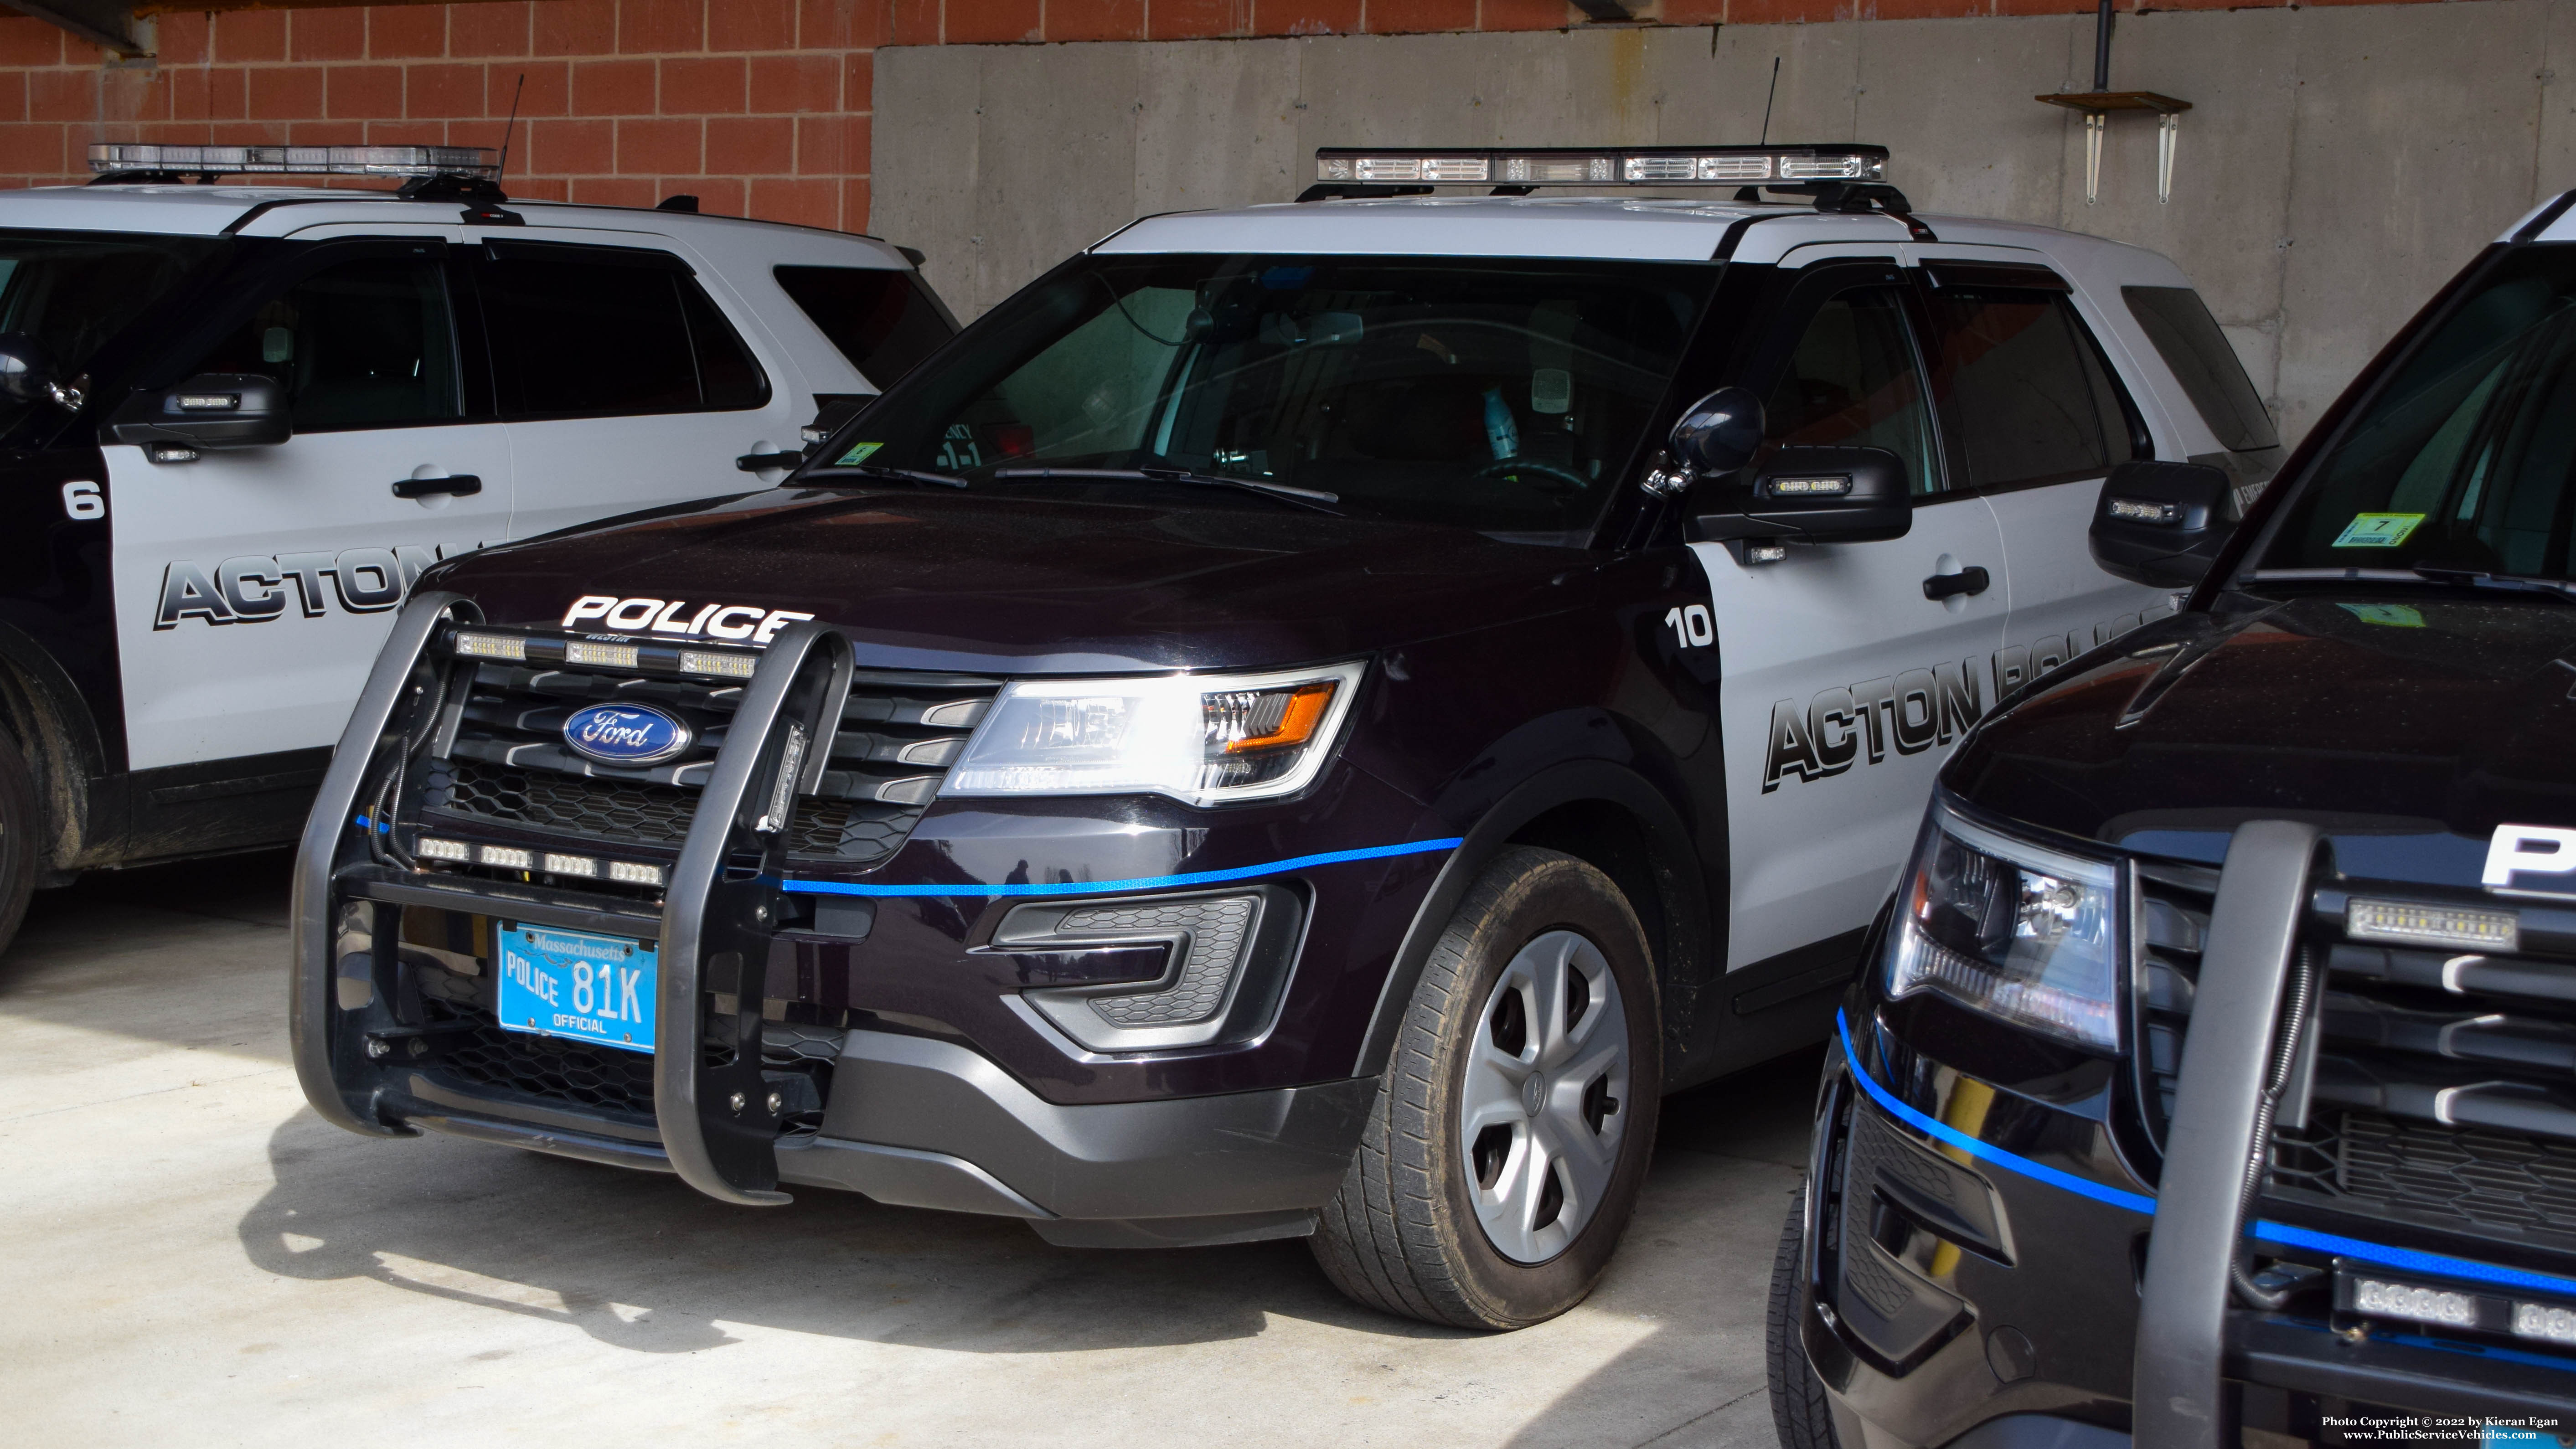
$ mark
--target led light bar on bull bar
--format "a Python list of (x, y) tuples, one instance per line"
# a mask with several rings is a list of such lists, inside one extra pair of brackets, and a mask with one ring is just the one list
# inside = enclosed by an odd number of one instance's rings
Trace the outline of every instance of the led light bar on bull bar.
[(1883, 181), (1890, 152), (1876, 145), (1839, 145), (1495, 149), (1419, 148), (1412, 149), (1324, 148), (1317, 150), (1317, 181), (1339, 183), (1475, 184), (1525, 186), (1594, 186), (1702, 184), (1791, 184), (1828, 181)]
[(87, 149), (92, 172), (170, 172), (194, 174), (300, 174), (405, 177), (458, 176), (497, 180), (500, 174), (499, 153), (491, 148), (417, 145), (358, 146), (260, 145), (179, 145), (144, 143), (97, 143)]

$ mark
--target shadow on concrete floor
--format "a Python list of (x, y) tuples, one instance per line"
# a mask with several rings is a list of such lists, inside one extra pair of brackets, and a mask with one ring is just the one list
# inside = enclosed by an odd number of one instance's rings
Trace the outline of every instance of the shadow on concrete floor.
[[(643, 1353), (684, 1353), (734, 1341), (723, 1325), (740, 1323), (903, 1345), (989, 1353), (1061, 1352), (1251, 1338), (1272, 1314), (1396, 1338), (1474, 1337), (1378, 1314), (1341, 1298), (1295, 1241), (1185, 1250), (1089, 1251), (1051, 1247), (1013, 1220), (885, 1207), (850, 1194), (798, 1188), (792, 1206), (769, 1210), (730, 1208), (695, 1193), (677, 1179), (439, 1137), (388, 1141), (353, 1138), (300, 1111), (273, 1132), (268, 1149), (276, 1183), (237, 1226), (245, 1255), (262, 1270), (310, 1281), (354, 1278), (577, 1327), (601, 1342)], [(1711, 1155), (1777, 1170), (1802, 1152), (1816, 1063), (1809, 1052), (1674, 1097), (1650, 1183), (1707, 1170)]]

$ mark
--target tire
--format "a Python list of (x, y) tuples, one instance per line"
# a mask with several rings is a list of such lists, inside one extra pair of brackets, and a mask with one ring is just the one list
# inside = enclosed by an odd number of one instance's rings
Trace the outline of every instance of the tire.
[(1630, 905), (1606, 875), (1572, 855), (1516, 846), (1501, 853), (1470, 887), (1424, 967), (1348, 1173), (1309, 1244), (1328, 1278), (1352, 1299), (1393, 1314), (1460, 1328), (1510, 1330), (1548, 1320), (1581, 1302), (1603, 1274), (1634, 1208), (1650, 1158), (1661, 1095), (1659, 1015), (1650, 951)]
[(0, 953), (5, 953), (23, 920), (38, 875), (43, 846), (39, 800), (34, 778), (14, 739), (0, 731)]
[(1839, 1449), (1824, 1389), (1805, 1351), (1801, 1334), (1804, 1299), (1802, 1282), (1803, 1213), (1804, 1191), (1792, 1201), (1776, 1254), (1766, 1318), (1766, 1364), (1770, 1398), (1781, 1449)]

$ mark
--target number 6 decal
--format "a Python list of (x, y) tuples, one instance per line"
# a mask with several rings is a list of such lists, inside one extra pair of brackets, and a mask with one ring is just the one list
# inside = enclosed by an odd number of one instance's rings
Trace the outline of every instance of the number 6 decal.
[(74, 481), (63, 484), (61, 492), (66, 513), (71, 519), (84, 521), (105, 518), (107, 507), (98, 483), (89, 481)]
[(1679, 643), (1685, 647), (1705, 647), (1714, 641), (1713, 617), (1705, 605), (1693, 604), (1685, 607), (1677, 607), (1668, 611), (1662, 621), (1674, 629)]

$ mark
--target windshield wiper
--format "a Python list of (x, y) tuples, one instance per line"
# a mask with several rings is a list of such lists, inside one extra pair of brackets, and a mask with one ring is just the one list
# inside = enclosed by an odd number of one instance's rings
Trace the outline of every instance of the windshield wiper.
[(802, 482), (842, 474), (856, 474), (871, 478), (931, 484), (964, 490), (970, 486), (965, 478), (929, 471), (863, 463), (831, 466), (809, 470), (798, 481)]
[(2514, 574), (2496, 574), (2488, 571), (2427, 564), (2402, 569), (2336, 568), (2263, 569), (2249, 571), (2239, 577), (2246, 583), (2359, 583), (2481, 588), (2543, 595), (2576, 603), (2576, 583)]
[(2412, 566), (2411, 571), (2422, 578), (2437, 583), (2546, 594), (2576, 603), (2576, 584), (2524, 575), (2494, 573), (2482, 570), (2420, 564)]
[(1339, 515), (1339, 510), (1328, 506), (1341, 501), (1337, 493), (1259, 480), (1165, 468), (1066, 468), (1038, 467), (998, 469), (991, 475), (994, 479), (1104, 479), (1174, 483), (1185, 485), (1235, 488), (1324, 513)]

